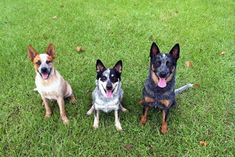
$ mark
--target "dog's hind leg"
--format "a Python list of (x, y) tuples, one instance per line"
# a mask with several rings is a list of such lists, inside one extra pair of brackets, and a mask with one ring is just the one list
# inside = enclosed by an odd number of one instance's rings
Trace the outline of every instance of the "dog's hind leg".
[(94, 111), (95, 107), (94, 109), (94, 105), (93, 104), (89, 110), (88, 110), (86, 114), (87, 116), (91, 115)]
[(122, 129), (119, 117), (118, 112), (118, 110), (116, 110), (114, 111), (115, 119), (115, 126), (118, 131), (122, 131)]
[(94, 121), (93, 128), (96, 129), (99, 127), (99, 110), (95, 110), (94, 113), (95, 113), (94, 116)]
[(42, 96), (43, 105), (44, 105), (46, 111), (45, 116), (47, 118), (49, 118), (51, 116), (52, 112), (49, 106), (48, 101), (45, 97)]
[(74, 95), (73, 93), (69, 98), (70, 98), (70, 102), (73, 104), (75, 104), (77, 101), (75, 96)]
[(140, 119), (140, 123), (143, 125), (146, 124), (147, 120), (147, 117), (148, 111), (150, 107), (146, 105), (145, 105), (143, 109), (143, 114)]
[(57, 100), (58, 106), (59, 104), (60, 114), (61, 118), (64, 124), (68, 124), (69, 122), (69, 121), (66, 114), (64, 103), (64, 98), (63, 97), (59, 97)]
[(168, 132), (167, 119), (169, 113), (169, 109), (165, 110), (163, 110), (162, 113), (162, 125), (160, 130), (162, 134), (166, 134)]
[(123, 112), (127, 112), (128, 110), (121, 105), (123, 104), (120, 104), (120, 110)]

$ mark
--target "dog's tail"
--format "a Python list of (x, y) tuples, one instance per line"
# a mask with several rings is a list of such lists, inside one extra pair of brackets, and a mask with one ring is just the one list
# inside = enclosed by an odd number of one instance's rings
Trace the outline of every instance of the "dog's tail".
[(188, 89), (193, 87), (194, 85), (190, 83), (187, 84), (177, 89), (175, 89), (175, 95), (177, 95)]

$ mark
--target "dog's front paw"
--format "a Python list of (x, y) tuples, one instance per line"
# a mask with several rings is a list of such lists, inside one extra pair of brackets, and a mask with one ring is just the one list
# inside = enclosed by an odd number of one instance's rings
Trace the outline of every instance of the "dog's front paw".
[(145, 125), (147, 121), (147, 117), (145, 116), (141, 116), (140, 120), (140, 124), (143, 125)]
[(168, 128), (167, 125), (162, 125), (160, 130), (162, 134), (166, 134), (168, 132)]
[(52, 114), (51, 112), (47, 112), (46, 114), (45, 112), (45, 118), (50, 118)]
[(98, 129), (99, 125), (98, 127), (98, 124), (93, 124), (93, 128), (96, 129)]
[(123, 130), (120, 124), (116, 124), (115, 126), (117, 130), (118, 131), (122, 131)]
[(69, 125), (69, 119), (66, 117), (62, 117), (63, 124), (67, 125), (68, 123)]

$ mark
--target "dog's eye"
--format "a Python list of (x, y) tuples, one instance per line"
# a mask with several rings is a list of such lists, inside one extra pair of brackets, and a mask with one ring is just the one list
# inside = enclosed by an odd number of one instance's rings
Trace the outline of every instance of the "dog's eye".
[(157, 61), (156, 63), (156, 67), (159, 67), (161, 65), (161, 61)]
[(101, 81), (106, 81), (107, 79), (107, 77), (106, 76), (102, 76), (101, 79)]
[(48, 64), (52, 62), (53, 61), (46, 61), (46, 64)]
[(41, 65), (41, 61), (40, 60), (36, 62), (37, 65)]
[(171, 65), (171, 64), (168, 60), (166, 63), (167, 68), (168, 67), (172, 66)]
[(119, 79), (114, 76), (113, 75), (110, 79), (112, 83), (113, 81), (113, 83), (119, 81), (117, 80)]

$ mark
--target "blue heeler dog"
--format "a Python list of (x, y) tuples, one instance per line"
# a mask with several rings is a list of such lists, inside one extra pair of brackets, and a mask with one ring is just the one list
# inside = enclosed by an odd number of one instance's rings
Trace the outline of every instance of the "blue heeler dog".
[(143, 99), (141, 100), (141, 104), (143, 104), (143, 114), (141, 117), (140, 122), (143, 126), (147, 121), (147, 116), (148, 110), (152, 107), (156, 107), (161, 109), (162, 111), (162, 125), (160, 130), (163, 134), (167, 133), (168, 129), (167, 124), (167, 117), (169, 113), (170, 108), (176, 104), (175, 97), (175, 95), (193, 86), (192, 84), (188, 84), (180, 88), (175, 90), (175, 80), (177, 60), (179, 59), (180, 51), (180, 49), (179, 44), (175, 44), (175, 46), (171, 49), (169, 53), (163, 54), (165, 53), (160, 53), (160, 51), (157, 45), (153, 41), (150, 51), (150, 65), (149, 74), (144, 84), (143, 95)]
[(107, 112), (105, 113), (109, 112), (114, 111), (115, 119), (115, 125), (117, 130), (120, 131), (122, 130), (121, 124), (119, 118), (119, 110), (123, 111), (123, 112), (127, 111), (121, 104), (123, 96), (123, 91), (121, 87), (121, 78), (122, 66), (122, 62), (121, 60), (117, 62), (113, 68), (108, 68), (108, 70), (100, 60), (97, 60), (96, 65), (97, 76), (96, 81), (96, 87), (92, 93), (92, 106), (87, 113), (87, 115), (91, 115), (94, 111), (94, 122), (93, 126), (95, 129), (98, 128), (99, 122), (99, 115), (100, 111)]

